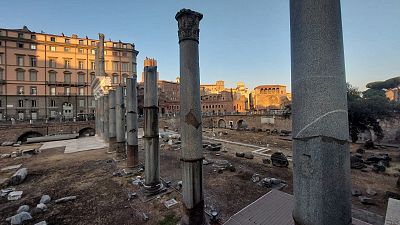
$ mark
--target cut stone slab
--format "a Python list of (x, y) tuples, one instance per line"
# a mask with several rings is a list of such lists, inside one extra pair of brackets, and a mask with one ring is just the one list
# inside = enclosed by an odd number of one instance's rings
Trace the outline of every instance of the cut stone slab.
[(19, 169), (22, 165), (23, 164), (18, 164), (16, 165), (8, 166), (1, 169), (1, 171), (5, 171)]
[(13, 191), (9, 193), (7, 199), (10, 201), (14, 201), (20, 199), (23, 193), (23, 191)]
[(400, 223), (400, 200), (389, 198), (388, 203), (386, 214), (385, 223), (385, 225), (399, 225)]
[(177, 204), (179, 203), (173, 198), (174, 199), (171, 199), (167, 201), (164, 202), (164, 204), (168, 209), (172, 207)]
[(47, 142), (42, 145), (39, 149), (40, 150), (50, 149), (52, 148), (65, 147), (64, 153), (72, 153), (91, 150), (98, 149), (106, 148), (109, 146), (108, 145), (101, 137), (97, 136), (92, 136), (88, 137), (84, 137), (76, 139), (57, 141)]

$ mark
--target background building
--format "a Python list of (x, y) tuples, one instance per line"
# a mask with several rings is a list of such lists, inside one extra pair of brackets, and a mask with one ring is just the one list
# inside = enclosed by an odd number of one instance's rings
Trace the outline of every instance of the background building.
[[(47, 119), (64, 118), (68, 119), (94, 113), (94, 103), (90, 85), (95, 76), (95, 53), (98, 40), (85, 37), (59, 35), (32, 32), (25, 26), (23, 29), (6, 29), (0, 28), (0, 119), (7, 119), (11, 118), (20, 119)], [(135, 49), (135, 45), (130, 43), (114, 42), (110, 40), (104, 43), (105, 53), (105, 65), (106, 75), (111, 77), (114, 86), (125, 82), (129, 74), (136, 74), (136, 57), (138, 53)]]
[(288, 94), (286, 91), (286, 86), (282, 85), (263, 85), (261, 86), (257, 86), (253, 91), (251, 94), (252, 101), (251, 102), (251, 108), (255, 110), (272, 109), (280, 109), (290, 102), (290, 99), (288, 98)]
[(386, 90), (386, 97), (388, 98), (392, 101), (400, 102), (400, 94), (399, 96), (400, 87), (395, 87), (397, 88), (394, 88)]

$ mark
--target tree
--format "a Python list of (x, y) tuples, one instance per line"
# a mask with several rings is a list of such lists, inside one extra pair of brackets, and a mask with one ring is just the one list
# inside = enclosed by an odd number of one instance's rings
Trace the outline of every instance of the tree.
[(350, 136), (353, 142), (355, 142), (358, 140), (358, 136), (361, 132), (373, 130), (379, 141), (384, 137), (383, 131), (380, 125), (379, 126), (379, 121), (386, 118), (391, 117), (393, 113), (397, 107), (397, 105), (391, 102), (386, 98), (385, 91), (381, 89), (369, 89), (361, 93), (357, 88), (347, 84), (348, 111), (349, 121), (349, 128)]

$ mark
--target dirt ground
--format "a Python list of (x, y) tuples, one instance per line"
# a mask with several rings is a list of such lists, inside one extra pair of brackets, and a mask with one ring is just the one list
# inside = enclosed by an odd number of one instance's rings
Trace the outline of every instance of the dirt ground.
[[(32, 208), (38, 204), (42, 194), (48, 194), (54, 199), (72, 195), (78, 196), (75, 201), (58, 204), (52, 203), (48, 205), (48, 211), (33, 215), (33, 220), (26, 224), (34, 224), (45, 219), (48, 224), (60, 225), (67, 224), (164, 224), (176, 224), (181, 215), (182, 203), (181, 193), (174, 188), (181, 179), (181, 167), (179, 159), (180, 155), (179, 149), (173, 150), (161, 141), (161, 179), (172, 183), (167, 193), (148, 201), (142, 196), (140, 187), (131, 183), (133, 175), (123, 176), (113, 176), (113, 173), (122, 169), (125, 163), (113, 161), (114, 154), (106, 154), (107, 149), (101, 149), (69, 154), (63, 154), (63, 148), (50, 149), (28, 158), (8, 158), (0, 159), (0, 168), (17, 164), (21, 164), (29, 170), (29, 174), (25, 182), (14, 187), (24, 192), (21, 199), (14, 201), (9, 201), (4, 198), (0, 198), (0, 224), (6, 224), (5, 219), (15, 214), (20, 205), (27, 204)], [(256, 149), (234, 144), (223, 143), (223, 149), (218, 152), (205, 151), (205, 159), (209, 161), (227, 160), (237, 168), (235, 172), (226, 171), (220, 172), (215, 164), (203, 165), (204, 190), (206, 210), (215, 209), (220, 212), (221, 223), (225, 222), (232, 215), (271, 190), (258, 185), (250, 181), (252, 174), (257, 173), (264, 177), (275, 177), (283, 180), (288, 184), (281, 191), (293, 193), (291, 164), (288, 168), (278, 168), (262, 163), (263, 156), (255, 155), (254, 159), (239, 158), (234, 155), (238, 151), (248, 152)], [(399, 174), (400, 162), (399, 150), (394, 148), (373, 150), (389, 153), (392, 158), (391, 166), (387, 173), (363, 172), (359, 170), (352, 170), (352, 179), (353, 187), (365, 193), (367, 188), (373, 188), (378, 194), (372, 198), (378, 203), (370, 206), (361, 205), (356, 197), (353, 197), (353, 204), (358, 207), (384, 216), (387, 202), (386, 190), (400, 194), (396, 186), (396, 181)], [(272, 152), (280, 150), (291, 156), (291, 141), (282, 139), (278, 136), (268, 136), (264, 133), (256, 133), (243, 131), (223, 130), (229, 133), (216, 138), (246, 143), (270, 148)], [(179, 204), (169, 209), (166, 208), (163, 203), (174, 197)], [(15, 151), (16, 147), (0, 147), (0, 154)], [(15, 170), (7, 172), (0, 171), (0, 178), (10, 177)], [(143, 144), (139, 142), (140, 162), (144, 160)], [(128, 201), (128, 193), (137, 192), (140, 196)], [(205, 129), (204, 136), (212, 136), (210, 130)], [(143, 221), (143, 212), (150, 217), (148, 221)], [(37, 146), (22, 145), (24, 148), (39, 147)], [(353, 152), (359, 145), (351, 145)]]

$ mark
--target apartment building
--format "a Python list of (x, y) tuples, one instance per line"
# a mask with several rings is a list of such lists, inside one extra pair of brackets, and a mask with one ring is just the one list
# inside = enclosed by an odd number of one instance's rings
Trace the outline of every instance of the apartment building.
[[(0, 121), (13, 118), (17, 120), (36, 119), (56, 119), (61, 118), (70, 119), (94, 113), (94, 101), (90, 85), (95, 76), (95, 57), (96, 47), (99, 40), (86, 37), (79, 37), (75, 34), (68, 36), (34, 32), (25, 27), (21, 29), (8, 29), (0, 28)], [(131, 75), (136, 75), (136, 59), (138, 52), (133, 44), (108, 40), (104, 42), (105, 54), (105, 67), (106, 75), (110, 77), (114, 86), (126, 82), (126, 78)]]

